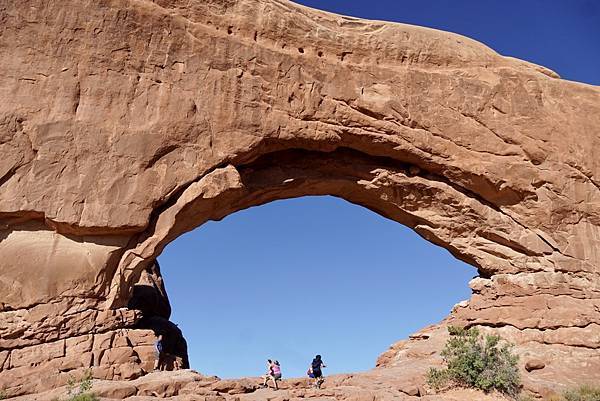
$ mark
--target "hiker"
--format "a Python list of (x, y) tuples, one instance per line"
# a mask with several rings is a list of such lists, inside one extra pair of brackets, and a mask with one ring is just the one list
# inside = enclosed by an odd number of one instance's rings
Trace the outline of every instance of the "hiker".
[(311, 364), (308, 371), (308, 375), (315, 380), (315, 387), (319, 389), (324, 381), (321, 368), (327, 367), (322, 360), (320, 355), (316, 355)]
[(267, 374), (262, 376), (264, 381), (262, 385), (264, 388), (268, 387), (268, 381), (270, 378), (273, 382), (276, 391), (278, 388), (277, 381), (281, 379), (282, 375), (281, 372), (281, 368), (279, 363), (277, 360), (273, 361), (269, 359), (267, 360), (268, 370)]
[(156, 358), (154, 366), (154, 371), (161, 370), (161, 371), (165, 369), (165, 357), (163, 336), (162, 334), (158, 334), (157, 339), (155, 343), (155, 352)]

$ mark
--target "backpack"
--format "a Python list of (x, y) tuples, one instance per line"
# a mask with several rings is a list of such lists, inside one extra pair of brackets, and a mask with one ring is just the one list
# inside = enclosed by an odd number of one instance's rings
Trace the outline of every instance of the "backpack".
[(311, 366), (313, 371), (317, 370), (318, 372), (321, 369), (322, 361), (314, 359), (313, 360)]

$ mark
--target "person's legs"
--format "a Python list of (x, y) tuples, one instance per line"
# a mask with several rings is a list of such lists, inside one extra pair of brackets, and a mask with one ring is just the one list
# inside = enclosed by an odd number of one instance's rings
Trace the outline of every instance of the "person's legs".
[(275, 376), (271, 375), (269, 377), (273, 382), (274, 388), (277, 389), (277, 387), (278, 389), (276, 380)]
[(315, 382), (315, 387), (319, 389), (322, 383), (322, 374), (320, 371), (314, 370), (313, 371)]
[(154, 351), (155, 355), (155, 361), (153, 370), (155, 371), (159, 369), (160, 357), (160, 353), (157, 347), (156, 346)]

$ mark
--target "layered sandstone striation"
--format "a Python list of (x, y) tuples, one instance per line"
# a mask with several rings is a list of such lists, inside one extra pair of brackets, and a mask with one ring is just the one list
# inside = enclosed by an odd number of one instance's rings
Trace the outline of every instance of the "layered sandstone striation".
[[(279, 199), (309, 195), (333, 195), (364, 206), (409, 227), (478, 269), (480, 276), (472, 281), (473, 298), (455, 308), (448, 320), (454, 324), (477, 325), (501, 332), (518, 344), (520, 354), (542, 359), (545, 368), (530, 371), (532, 389), (600, 380), (600, 161), (593, 154), (600, 144), (600, 88), (560, 79), (556, 73), (531, 63), (501, 56), (482, 44), (454, 34), (412, 26), (344, 17), (309, 9), (284, 0), (150, 0), (60, 1), (25, 0), (0, 4), (0, 210), (0, 386), (10, 395), (40, 391), (66, 382), (66, 377), (91, 368), (98, 379), (132, 378), (147, 373), (147, 347), (152, 338), (148, 318), (167, 326), (170, 309), (155, 260), (165, 246), (184, 232), (242, 209)], [(401, 343), (386, 353), (380, 373), (403, 362)], [(118, 346), (102, 338), (120, 335), (129, 340)], [(182, 338), (176, 347), (182, 359), (186, 344)], [(123, 356), (104, 357), (123, 347)], [(79, 360), (68, 359), (74, 354), (87, 355)]]

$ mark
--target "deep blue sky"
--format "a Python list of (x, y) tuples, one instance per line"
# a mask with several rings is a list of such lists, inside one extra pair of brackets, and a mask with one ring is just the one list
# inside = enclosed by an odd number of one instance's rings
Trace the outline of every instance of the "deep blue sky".
[(204, 373), (223, 377), (254, 376), (263, 373), (265, 358), (276, 358), (281, 362), (286, 376), (302, 376), (315, 353), (323, 354), (329, 373), (365, 370), (373, 367), (376, 357), (392, 343), (445, 316), (454, 304), (471, 296), (467, 283), (476, 273), (475, 269), (453, 258), (448, 252), (425, 241), (409, 229), (363, 208), (334, 197), (306, 197), (275, 202), (236, 213), (219, 222), (210, 222), (172, 242), (159, 258), (174, 311), (172, 320), (179, 324), (188, 340), (192, 367)]
[[(321, 353), (329, 366), (326, 373), (358, 371), (373, 368), (376, 357), (392, 343), (428, 324), (442, 319), (455, 303), (471, 296), (466, 282), (476, 274), (474, 269), (455, 259), (444, 250), (431, 245), (410, 230), (365, 209), (331, 197), (306, 198), (276, 202), (236, 213), (219, 222), (211, 222), (177, 239), (159, 257), (174, 312), (172, 320), (180, 325), (188, 341), (192, 367), (204, 373), (228, 377), (260, 375), (267, 357), (281, 360), (286, 377), (303, 375), (313, 354)], [(345, 0), (301, 0), (302, 4), (348, 15), (421, 25), (459, 33), (483, 42), (500, 53), (528, 60), (551, 68), (567, 79), (600, 85), (600, 0), (524, 0), (514, 1), (480, 0), (438, 0), (418, 1), (384, 0), (357, 1)]]

